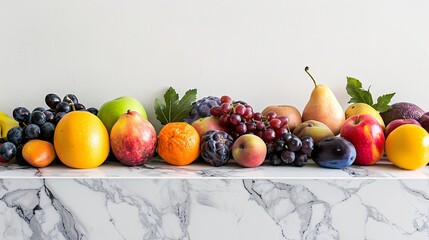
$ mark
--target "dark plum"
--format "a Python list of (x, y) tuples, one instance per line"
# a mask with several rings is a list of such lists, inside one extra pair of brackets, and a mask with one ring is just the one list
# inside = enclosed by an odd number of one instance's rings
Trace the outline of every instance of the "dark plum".
[(349, 166), (355, 161), (356, 157), (356, 150), (353, 144), (347, 140), (341, 137), (329, 137), (318, 141), (320, 142), (315, 143), (312, 153), (312, 158), (316, 164), (322, 167), (331, 168), (344, 168)]

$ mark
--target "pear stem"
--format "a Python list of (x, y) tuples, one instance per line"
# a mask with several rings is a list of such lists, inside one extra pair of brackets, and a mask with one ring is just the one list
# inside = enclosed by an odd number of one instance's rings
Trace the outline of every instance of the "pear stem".
[(317, 84), (315, 80), (309, 72), (309, 68), (307, 65), (305, 68), (306, 73), (309, 75), (313, 82), (316, 88)]

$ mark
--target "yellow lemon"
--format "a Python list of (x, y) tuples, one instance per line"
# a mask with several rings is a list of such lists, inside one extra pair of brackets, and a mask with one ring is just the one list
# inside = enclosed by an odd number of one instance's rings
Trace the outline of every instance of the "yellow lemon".
[(385, 124), (379, 112), (376, 110), (371, 106), (365, 103), (356, 103), (349, 105), (347, 109), (345, 111), (345, 117), (346, 119), (354, 115), (358, 115), (367, 114), (371, 115), (376, 118), (379, 123), (382, 127), (383, 129), (385, 128)]
[(429, 163), (429, 135), (425, 129), (419, 126), (412, 124), (405, 124), (398, 127), (389, 134), (386, 141), (385, 145), (385, 149), (387, 157), (393, 164), (401, 168), (410, 170), (414, 170), (423, 167)]

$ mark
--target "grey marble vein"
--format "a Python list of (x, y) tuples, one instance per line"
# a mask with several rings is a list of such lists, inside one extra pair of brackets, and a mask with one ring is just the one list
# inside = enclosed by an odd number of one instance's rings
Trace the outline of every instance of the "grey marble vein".
[[(42, 227), (47, 219), (45, 215), (45, 208), (53, 207), (55, 209), (55, 213), (59, 215), (60, 220), (55, 224), (58, 231), (55, 231), (55, 235), (59, 238), (63, 239), (78, 240), (85, 239), (84, 235), (77, 230), (75, 226), (75, 221), (73, 217), (63, 204), (53, 195), (43, 181), (41, 186), (37, 188), (28, 188), (16, 189), (6, 192), (0, 199), (0, 201), (4, 202), (8, 208), (13, 209), (21, 219), (27, 223), (31, 231), (31, 235), (27, 237), (32, 240), (45, 239), (54, 236), (47, 232)], [(49, 198), (50, 204), (42, 206), (43, 198)], [(8, 188), (2, 183), (2, 188), (7, 190)]]

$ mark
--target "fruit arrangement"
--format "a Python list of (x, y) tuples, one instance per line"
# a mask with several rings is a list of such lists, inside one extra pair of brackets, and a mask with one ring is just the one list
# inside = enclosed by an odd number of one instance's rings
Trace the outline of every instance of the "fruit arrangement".
[(344, 110), (329, 87), (317, 83), (306, 66), (305, 71), (314, 83), (314, 87), (302, 113), (295, 107), (290, 105), (271, 105), (260, 111), (256, 111), (247, 101), (235, 100), (230, 96), (206, 96), (197, 100), (197, 89), (187, 90), (182, 97), (171, 86), (165, 93), (162, 99), (155, 99), (154, 107), (157, 120), (163, 125), (158, 134), (149, 120), (144, 107), (135, 97), (123, 96), (106, 102), (98, 108), (86, 108), (74, 94), (67, 94), (61, 99), (58, 95), (51, 93), (45, 96), (46, 107), (38, 107), (31, 111), (24, 107), (16, 107), (10, 115), (0, 112), (0, 161), (28, 164), (34, 167), (46, 167), (57, 159), (67, 166), (73, 168), (92, 168), (100, 166), (109, 156), (127, 166), (137, 166), (147, 163), (153, 156), (157, 155), (171, 165), (184, 166), (200, 160), (215, 167), (223, 166), (232, 160), (241, 167), (257, 167), (266, 162), (274, 166), (286, 166), (303, 167), (311, 158), (319, 167), (332, 168), (344, 168), (353, 164), (367, 166), (376, 164), (385, 156), (394, 165), (403, 169), (414, 170), (429, 164), (429, 113), (412, 103), (399, 102), (388, 105), (396, 93), (385, 94), (374, 100), (369, 90), (362, 87), (362, 83), (357, 78), (347, 77), (346, 91), (350, 96), (349, 106)]
[[(93, 107), (87, 109), (83, 104), (79, 102), (77, 97), (73, 94), (66, 94), (62, 99), (56, 94), (50, 93), (45, 96), (45, 102), (48, 108), (42, 107), (37, 107), (30, 112), (26, 107), (17, 107), (13, 110), (12, 115), (16, 125), (7, 130), (6, 138), (1, 138), (7, 140), (0, 148), (0, 156), (5, 160), (10, 160), (18, 154), (17, 159), (26, 160), (17, 162), (23, 164), (27, 163), (33, 166), (40, 166), (40, 157), (45, 154), (47, 165), (55, 159), (55, 152), (52, 153), (54, 136), (56, 126), (67, 113), (74, 111), (86, 111), (96, 115), (99, 111)], [(37, 156), (33, 153), (29, 155), (24, 147), (31, 145), (39, 146), (41, 150), (46, 144), (48, 150), (44, 151), (40, 150), (40, 156)], [(4, 122), (12, 122), (12, 119), (8, 119), (8, 115), (2, 115), (3, 119), (9, 120)]]

